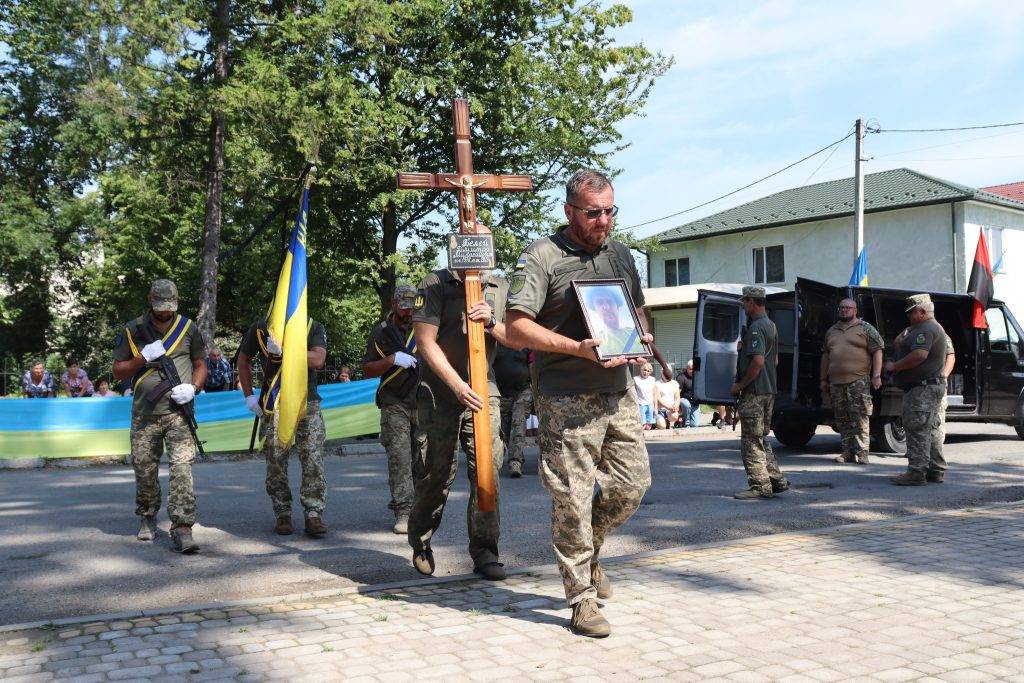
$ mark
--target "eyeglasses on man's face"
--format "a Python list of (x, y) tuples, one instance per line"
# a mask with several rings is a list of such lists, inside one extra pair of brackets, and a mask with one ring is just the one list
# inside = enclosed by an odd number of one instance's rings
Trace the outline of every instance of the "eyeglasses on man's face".
[(856, 306), (852, 305), (840, 305), (838, 308), (841, 310), (851, 310), (856, 309)]
[(569, 202), (565, 202), (570, 206), (580, 211), (590, 220), (597, 220), (602, 214), (609, 217), (613, 217), (617, 215), (618, 211), (618, 207), (614, 205), (606, 208), (597, 208), (587, 209), (571, 203)]

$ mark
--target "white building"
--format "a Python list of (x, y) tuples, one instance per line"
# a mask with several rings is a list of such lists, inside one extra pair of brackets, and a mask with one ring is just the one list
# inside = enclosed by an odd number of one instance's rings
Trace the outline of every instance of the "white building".
[[(836, 285), (848, 283), (854, 262), (853, 183), (852, 177), (783, 191), (671, 229), (657, 235), (663, 248), (648, 258), (648, 288), (645, 293), (657, 343), (670, 360), (685, 362), (692, 354), (695, 293), (698, 288), (720, 288), (699, 283), (748, 283), (792, 289), (798, 276)], [(993, 267), (998, 265), (995, 281), (996, 297), (1006, 301), (1019, 319), (1024, 319), (1024, 201), (929, 176), (909, 169), (898, 169), (865, 175), (865, 204), (864, 235), (871, 285), (928, 291), (965, 292), (980, 231), (985, 229)]]

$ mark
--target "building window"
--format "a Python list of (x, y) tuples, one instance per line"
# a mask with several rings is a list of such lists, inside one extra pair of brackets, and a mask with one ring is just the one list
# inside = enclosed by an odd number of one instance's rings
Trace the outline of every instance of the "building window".
[(990, 263), (995, 274), (1001, 274), (1005, 272), (1005, 266), (1003, 263), (1003, 228), (983, 228), (985, 235), (990, 258)]
[(781, 283), (785, 282), (784, 255), (784, 249), (782, 245), (753, 248), (753, 268), (754, 282), (758, 284)]
[(668, 287), (690, 284), (690, 279), (689, 258), (679, 258), (677, 259), (667, 259), (665, 262), (665, 286)]

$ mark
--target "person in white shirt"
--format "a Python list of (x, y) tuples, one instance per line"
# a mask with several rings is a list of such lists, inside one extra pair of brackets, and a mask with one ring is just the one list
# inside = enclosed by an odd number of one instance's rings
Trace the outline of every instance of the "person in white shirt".
[(680, 420), (680, 387), (676, 379), (667, 381), (661, 380), (656, 383), (656, 394), (657, 398), (656, 409), (659, 429), (663, 419), (666, 428), (672, 429)]
[(654, 407), (657, 399), (655, 381), (652, 375), (654, 369), (650, 363), (644, 363), (641, 367), (640, 376), (634, 378), (635, 392), (640, 414), (640, 420), (644, 430), (651, 430), (656, 423)]

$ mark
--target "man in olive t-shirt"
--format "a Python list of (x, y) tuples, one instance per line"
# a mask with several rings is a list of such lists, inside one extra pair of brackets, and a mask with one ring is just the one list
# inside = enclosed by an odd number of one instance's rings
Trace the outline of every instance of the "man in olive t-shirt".
[[(203, 386), (206, 378), (205, 342), (194, 322), (178, 313), (178, 291), (171, 280), (161, 279), (153, 283), (148, 296), (149, 312), (127, 323), (115, 341), (113, 375), (118, 380), (130, 379), (133, 392), (130, 438), (136, 483), (136, 513), (142, 521), (136, 538), (143, 541), (152, 541), (156, 532), (155, 517), (160, 507), (161, 493), (158, 475), (160, 459), (165, 446), (168, 454), (169, 472), (167, 511), (171, 521), (171, 538), (175, 550), (188, 555), (199, 549), (192, 537), (191, 529), (196, 520), (196, 500), (191, 470), (196, 448), (184, 416), (172, 403), (186, 406)], [(165, 355), (171, 359), (181, 382), (152, 402), (146, 397), (166, 379), (157, 369), (145, 366)]]
[(903, 390), (902, 419), (907, 436), (908, 471), (890, 479), (895, 486), (925, 485), (929, 481), (942, 482), (945, 465), (941, 442), (943, 438), (939, 413), (943, 408), (946, 391), (946, 379), (943, 374), (947, 356), (947, 334), (934, 318), (934, 304), (928, 294), (916, 294), (906, 298), (909, 325), (895, 340), (896, 360), (886, 363), (884, 371), (894, 373), (893, 382)]
[[(484, 276), (481, 285), (483, 298), (467, 314), (463, 274), (446, 268), (429, 273), (420, 284), (412, 317), (420, 362), (420, 384), (417, 394), (417, 450), (413, 465), (415, 496), (408, 524), (408, 541), (413, 550), (413, 565), (421, 574), (432, 575), (435, 565), (430, 542), (439, 525), (458, 467), (457, 453), (460, 445), (465, 453), (470, 487), (467, 515), (469, 550), (475, 572), (490, 580), (504, 579), (506, 575), (498, 553), (500, 498), (498, 488), (498, 474), (502, 461), (499, 394), (491, 370), (497, 342), (508, 344), (503, 321), (507, 282), (498, 276)], [(495, 510), (490, 512), (480, 511), (477, 500), (477, 468), (472, 413), (481, 409), (488, 401), (492, 441), (492, 470), (495, 487)], [(487, 396), (480, 396), (470, 387), (467, 319), (483, 323), (490, 379)]]
[[(262, 452), (266, 462), (266, 488), (276, 520), (275, 531), (281, 535), (290, 535), (293, 531), (291, 511), (292, 499), (287, 470), (289, 456), (294, 452), (300, 461), (302, 473), (300, 500), (304, 510), (304, 532), (315, 539), (324, 536), (328, 530), (323, 518), (326, 494), (326, 483), (323, 461), (323, 447), (325, 439), (325, 427), (320, 407), (320, 397), (317, 391), (316, 370), (325, 366), (327, 342), (324, 325), (311, 319), (307, 323), (307, 411), (297, 422), (293, 446), (285, 449), (278, 443), (273, 413), (261, 420)], [(251, 325), (240, 345), (238, 356), (238, 373), (247, 408), (258, 416), (264, 416), (268, 398), (265, 392), (259, 399), (253, 394), (251, 359), (258, 357), (265, 377), (271, 377), (280, 368), (281, 350), (270, 337), (266, 320), (261, 318)]]
[(741, 421), (741, 453), (749, 488), (734, 495), (739, 500), (756, 500), (768, 498), (789, 488), (789, 483), (781, 472), (767, 437), (771, 429), (772, 416), (777, 386), (776, 374), (778, 345), (776, 325), (768, 318), (765, 309), (765, 291), (763, 287), (747, 286), (742, 289), (742, 300), (748, 321), (740, 344), (738, 364), (738, 380), (731, 388), (731, 394), (738, 397), (737, 412)]
[[(631, 382), (626, 358), (618, 357), (599, 363), (595, 350), (604, 340), (589, 338), (581, 307), (573, 288), (573, 281), (623, 278), (642, 323), (646, 323), (639, 275), (628, 247), (609, 238), (616, 210), (611, 180), (597, 171), (578, 171), (568, 180), (564, 208), (568, 224), (549, 236), (533, 242), (522, 255), (511, 278), (508, 314), (513, 342), (536, 351), (537, 413), (540, 421), (541, 481), (552, 496), (552, 541), (568, 604), (572, 608), (571, 628), (578, 634), (594, 637), (609, 636), (611, 629), (596, 601), (610, 598), (614, 590), (597, 559), (606, 536), (633, 516), (651, 482), (648, 456), (633, 396), (627, 389)], [(653, 343), (653, 336), (640, 330), (642, 342)]]

